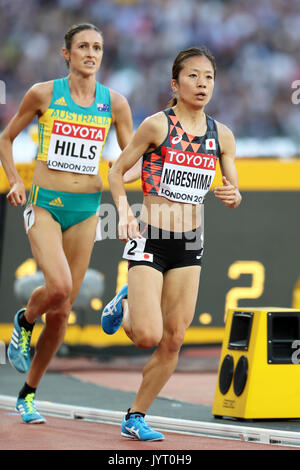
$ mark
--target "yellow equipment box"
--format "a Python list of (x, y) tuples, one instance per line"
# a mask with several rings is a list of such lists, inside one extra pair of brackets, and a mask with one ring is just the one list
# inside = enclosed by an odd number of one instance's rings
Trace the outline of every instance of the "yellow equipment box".
[(244, 419), (275, 419), (300, 418), (300, 310), (269, 307), (247, 308), (229, 309), (227, 313), (225, 329), (212, 414), (216, 417), (232, 417)]

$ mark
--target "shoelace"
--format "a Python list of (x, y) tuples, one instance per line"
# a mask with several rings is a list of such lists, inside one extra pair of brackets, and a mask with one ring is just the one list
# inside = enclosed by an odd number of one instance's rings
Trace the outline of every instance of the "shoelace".
[(33, 393), (29, 393), (31, 394), (27, 394), (24, 400), (28, 408), (28, 412), (32, 414), (36, 413), (36, 410), (35, 406), (33, 402), (35, 394)]
[(147, 430), (151, 430), (147, 424), (142, 416), (138, 415), (139, 416), (135, 416), (135, 420), (139, 421), (140, 424), (142, 428), (146, 429)]
[(22, 326), (21, 330), (21, 334), (20, 345), (22, 352), (23, 353), (26, 358), (29, 352), (29, 345), (32, 332), (30, 331), (26, 331)]

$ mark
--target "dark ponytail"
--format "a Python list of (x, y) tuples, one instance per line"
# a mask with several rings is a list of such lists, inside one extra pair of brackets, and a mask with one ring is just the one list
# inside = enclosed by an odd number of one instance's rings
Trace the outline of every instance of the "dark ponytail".
[(170, 101), (169, 101), (167, 106), (168, 108), (173, 107), (177, 104), (177, 97), (175, 96), (173, 96)]

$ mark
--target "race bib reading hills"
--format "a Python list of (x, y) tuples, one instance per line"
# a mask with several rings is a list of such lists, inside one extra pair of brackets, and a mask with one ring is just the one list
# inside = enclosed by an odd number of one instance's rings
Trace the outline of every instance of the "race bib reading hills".
[(199, 154), (170, 148), (166, 148), (165, 158), (164, 162), (159, 191), (159, 195), (171, 200), (193, 204), (199, 204), (203, 203), (205, 195), (209, 191), (215, 175), (217, 159), (215, 155)]
[(84, 174), (94, 175), (98, 174), (99, 158), (105, 137), (105, 128), (79, 124), (73, 124), (55, 120), (53, 126), (47, 157), (47, 163), (49, 168), (55, 170), (67, 171)]

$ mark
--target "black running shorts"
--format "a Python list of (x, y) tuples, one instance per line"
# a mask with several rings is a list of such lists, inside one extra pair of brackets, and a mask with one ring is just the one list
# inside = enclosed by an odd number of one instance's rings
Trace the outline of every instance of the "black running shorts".
[[(153, 267), (163, 273), (171, 269), (190, 266), (201, 266), (203, 253), (203, 231), (201, 226), (194, 229), (188, 232), (169, 232), (140, 222), (140, 233), (146, 240), (143, 252), (144, 254), (144, 259), (137, 260), (129, 260), (129, 269), (135, 266), (142, 265)], [(134, 245), (130, 252), (134, 253)]]

